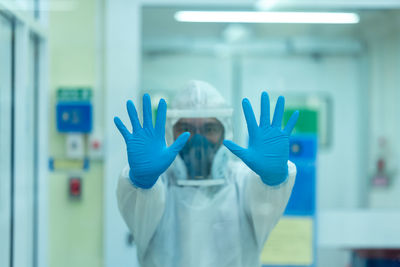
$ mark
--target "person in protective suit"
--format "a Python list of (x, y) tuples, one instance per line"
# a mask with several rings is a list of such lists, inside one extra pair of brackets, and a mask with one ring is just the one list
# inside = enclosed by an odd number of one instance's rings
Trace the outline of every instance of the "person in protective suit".
[[(166, 115), (166, 103), (162, 98), (158, 106), (156, 122), (153, 127), (150, 97), (147, 93), (143, 97), (143, 127), (140, 123), (132, 100), (127, 102), (127, 108), (132, 125), (132, 133), (127, 129), (117, 116), (114, 120), (126, 143), (129, 164), (122, 172), (118, 183), (117, 194), (119, 209), (136, 242), (139, 263), (144, 267), (225, 267), (251, 267), (260, 266), (259, 257), (269, 234), (277, 223), (283, 212), (290, 196), (296, 175), (296, 166), (289, 161), (289, 137), (298, 117), (297, 110), (292, 116), (283, 130), (281, 127), (284, 108), (284, 100), (282, 96), (278, 98), (272, 122), (270, 122), (269, 98), (267, 92), (262, 92), (260, 123), (257, 124), (250, 102), (245, 98), (242, 103), (249, 135), (248, 148), (242, 148), (232, 142), (232, 110), (216, 89), (207, 83), (200, 81), (190, 81), (184, 89), (178, 93)], [(229, 150), (241, 160), (231, 159)]]

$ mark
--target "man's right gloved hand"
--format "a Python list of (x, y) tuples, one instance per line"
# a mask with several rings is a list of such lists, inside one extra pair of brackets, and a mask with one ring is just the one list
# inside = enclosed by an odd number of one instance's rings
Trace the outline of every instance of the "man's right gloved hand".
[(127, 108), (133, 129), (132, 134), (117, 116), (114, 118), (114, 122), (125, 140), (127, 148), (128, 160), (130, 168), (129, 175), (131, 182), (138, 187), (145, 189), (151, 188), (156, 182), (159, 177), (172, 163), (179, 152), (184, 146), (190, 136), (189, 132), (182, 133), (170, 147), (166, 147), (165, 136), (166, 108), (167, 108), (165, 100), (161, 99), (158, 106), (156, 122), (154, 128), (152, 122), (151, 103), (149, 94), (143, 95), (143, 127), (141, 127), (138, 117), (136, 109), (132, 101), (127, 101)]

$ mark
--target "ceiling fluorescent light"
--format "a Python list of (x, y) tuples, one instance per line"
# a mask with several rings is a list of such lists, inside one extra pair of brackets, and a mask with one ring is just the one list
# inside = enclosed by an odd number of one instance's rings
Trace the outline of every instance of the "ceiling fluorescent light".
[(198, 22), (231, 23), (292, 23), (315, 24), (354, 24), (359, 22), (359, 18), (358, 14), (354, 13), (323, 12), (259, 12), (253, 11), (249, 12), (229, 11), (177, 11), (174, 16), (177, 21), (184, 22)]

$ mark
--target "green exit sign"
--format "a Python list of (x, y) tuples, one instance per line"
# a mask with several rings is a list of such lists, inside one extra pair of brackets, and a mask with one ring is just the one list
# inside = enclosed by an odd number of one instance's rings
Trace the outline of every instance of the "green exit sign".
[(57, 97), (58, 101), (90, 101), (92, 96), (92, 89), (89, 87), (60, 87), (57, 91)]

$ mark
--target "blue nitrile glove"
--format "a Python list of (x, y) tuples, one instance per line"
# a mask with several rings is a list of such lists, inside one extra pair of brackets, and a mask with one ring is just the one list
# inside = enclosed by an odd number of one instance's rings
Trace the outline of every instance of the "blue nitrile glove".
[(272, 124), (270, 124), (270, 112), (269, 97), (267, 93), (263, 92), (261, 98), (261, 108), (260, 125), (257, 124), (251, 105), (248, 99), (243, 99), (242, 105), (248, 128), (249, 136), (249, 145), (247, 149), (243, 148), (228, 140), (224, 140), (224, 145), (233, 153), (237, 156), (250, 168), (259, 175), (264, 183), (271, 186), (278, 185), (285, 181), (288, 175), (288, 168), (287, 164), (289, 156), (289, 137), (297, 121), (299, 114), (298, 110), (293, 114), (289, 120), (284, 130), (281, 129), (284, 110), (284, 97), (280, 96), (276, 105)]
[(166, 108), (166, 103), (163, 98), (159, 102), (155, 126), (153, 128), (150, 96), (146, 93), (143, 97), (143, 129), (141, 126), (138, 117), (136, 109), (132, 101), (127, 101), (127, 109), (132, 124), (133, 132), (129, 132), (125, 126), (118, 117), (113, 118), (115, 123), (125, 140), (127, 148), (128, 160), (130, 168), (129, 177), (135, 186), (145, 189), (151, 188), (156, 182), (159, 177), (171, 164), (179, 152), (184, 146), (191, 133), (186, 132), (180, 135), (174, 143), (169, 147), (166, 146), (165, 137)]

